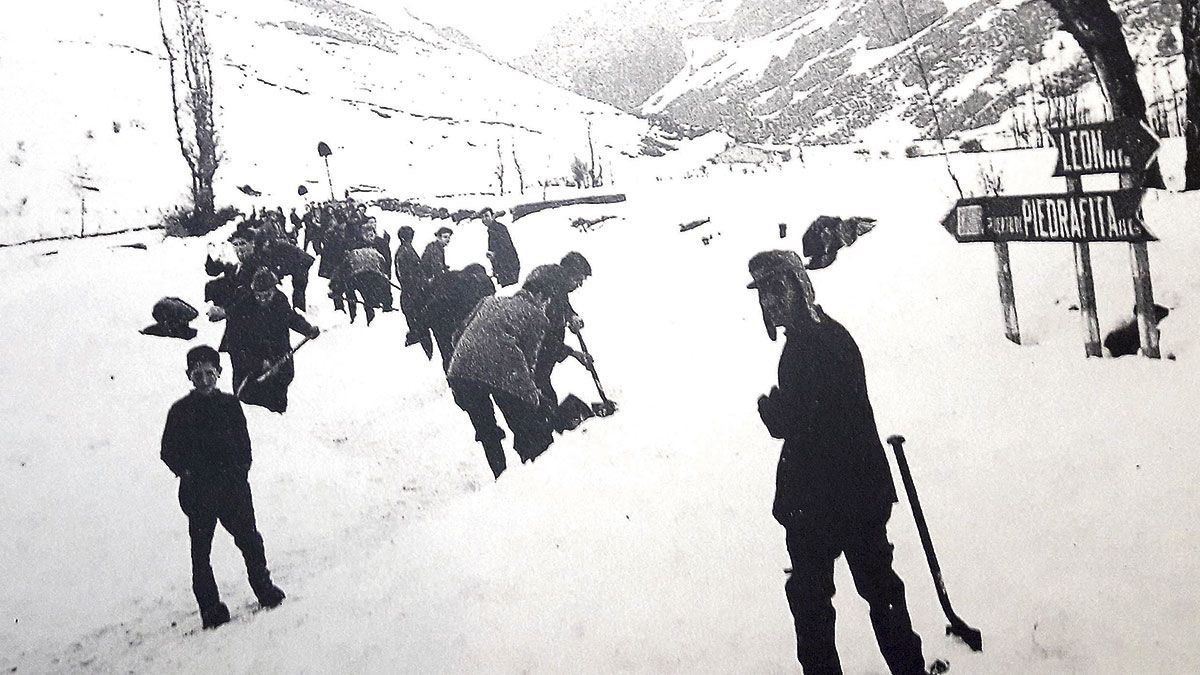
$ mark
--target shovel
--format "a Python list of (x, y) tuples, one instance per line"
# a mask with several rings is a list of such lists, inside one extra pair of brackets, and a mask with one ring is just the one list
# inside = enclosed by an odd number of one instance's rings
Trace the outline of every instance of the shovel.
[[(617, 407), (616, 403), (608, 398), (604, 391), (593, 362), (590, 358), (586, 367), (590, 373), (597, 388), (601, 402), (592, 404), (592, 411), (595, 416), (604, 417), (610, 416), (616, 411)], [(571, 330), (578, 339), (582, 352), (586, 355), (591, 356), (580, 330), (572, 326)]]

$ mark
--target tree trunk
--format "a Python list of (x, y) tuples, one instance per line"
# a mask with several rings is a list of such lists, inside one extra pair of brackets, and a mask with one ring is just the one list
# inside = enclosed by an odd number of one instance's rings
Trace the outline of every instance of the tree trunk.
[[(1147, 121), (1146, 102), (1136, 77), (1136, 68), (1123, 34), (1121, 21), (1105, 0), (1045, 0), (1056, 10), (1065, 30), (1071, 33), (1091, 62), (1115, 116)], [(1144, 183), (1148, 188), (1165, 188), (1158, 162), (1156, 160), (1146, 169)]]
[(1186, 122), (1184, 132), (1186, 152), (1185, 173), (1185, 190), (1200, 189), (1200, 2), (1196, 0), (1181, 0), (1181, 18), (1182, 48), (1186, 77)]

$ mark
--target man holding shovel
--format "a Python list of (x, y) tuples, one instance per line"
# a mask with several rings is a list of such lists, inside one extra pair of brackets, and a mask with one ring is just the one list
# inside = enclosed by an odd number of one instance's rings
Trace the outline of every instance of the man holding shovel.
[(886, 525), (897, 497), (868, 396), (861, 353), (848, 331), (815, 304), (815, 293), (800, 256), (793, 251), (775, 250), (758, 253), (748, 263), (753, 280), (747, 288), (757, 289), (767, 333), (775, 341), (778, 327), (788, 332), (778, 367), (778, 386), (758, 400), (759, 414), (772, 437), (785, 440), (778, 465), (773, 515), (786, 528), (786, 542), (793, 568), (784, 588), (795, 623), (798, 659), (807, 675), (842, 672), (835, 642), (834, 561), (845, 553), (858, 593), (869, 603), (871, 620), (881, 653), (893, 675), (926, 674), (920, 639), (912, 629), (902, 581), (892, 568), (892, 545), (887, 538)]
[(236, 395), (245, 403), (264, 407), (274, 412), (283, 413), (286, 409), (288, 388), (295, 375), (289, 331), (295, 331), (311, 339), (316, 338), (321, 331), (312, 325), (289, 304), (286, 297), (277, 289), (278, 279), (270, 270), (260, 269), (254, 275), (250, 286), (251, 297), (229, 309), (225, 336), (221, 350), (229, 353), (233, 369), (233, 383)]

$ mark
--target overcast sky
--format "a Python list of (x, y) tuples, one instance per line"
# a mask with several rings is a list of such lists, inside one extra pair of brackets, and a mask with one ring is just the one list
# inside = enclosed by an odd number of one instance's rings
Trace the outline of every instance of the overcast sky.
[(564, 18), (569, 14), (601, 4), (607, 0), (511, 0), (504, 2), (492, 0), (379, 0), (349, 0), (351, 3), (372, 11), (385, 20), (403, 12), (405, 6), (415, 15), (432, 23), (457, 28), (495, 56), (507, 58), (529, 52), (554, 23)]

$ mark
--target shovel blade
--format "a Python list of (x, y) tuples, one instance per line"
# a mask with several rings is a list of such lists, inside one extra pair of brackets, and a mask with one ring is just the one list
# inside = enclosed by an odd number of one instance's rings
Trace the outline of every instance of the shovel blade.
[(557, 411), (559, 425), (567, 430), (575, 429), (585, 420), (595, 415), (593, 408), (574, 394), (570, 394), (560, 404)]

